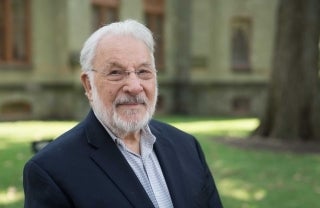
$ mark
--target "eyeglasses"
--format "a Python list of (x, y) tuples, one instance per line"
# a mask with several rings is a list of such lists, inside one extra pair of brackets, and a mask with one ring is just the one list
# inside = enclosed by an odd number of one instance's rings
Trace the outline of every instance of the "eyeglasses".
[(122, 81), (126, 79), (130, 74), (131, 73), (135, 73), (136, 76), (141, 80), (149, 80), (154, 78), (156, 74), (157, 71), (152, 69), (139, 69), (132, 71), (120, 69), (114, 69), (107, 71), (100, 71), (93, 69), (89, 70), (98, 73), (100, 73), (103, 77), (110, 81)]

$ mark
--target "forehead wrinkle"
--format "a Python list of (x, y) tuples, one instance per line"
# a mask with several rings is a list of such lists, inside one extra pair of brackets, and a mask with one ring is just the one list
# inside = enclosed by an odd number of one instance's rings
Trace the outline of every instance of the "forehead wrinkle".
[[(106, 65), (106, 68), (117, 67), (124, 69), (128, 68), (129, 67), (128, 64), (124, 64), (119, 62), (120, 61), (114, 60), (107, 60), (105, 61)], [(152, 68), (152, 64), (147, 61), (143, 61), (145, 62), (135, 64), (134, 62), (133, 67), (135, 68), (145, 67)]]

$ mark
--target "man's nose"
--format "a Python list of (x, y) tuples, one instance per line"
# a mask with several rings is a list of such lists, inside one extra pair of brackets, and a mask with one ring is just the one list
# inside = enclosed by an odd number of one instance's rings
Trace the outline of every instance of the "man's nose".
[(131, 71), (131, 73), (128, 73), (125, 85), (123, 88), (124, 91), (129, 93), (132, 94), (139, 94), (143, 89), (140, 78), (138, 77), (134, 71)]

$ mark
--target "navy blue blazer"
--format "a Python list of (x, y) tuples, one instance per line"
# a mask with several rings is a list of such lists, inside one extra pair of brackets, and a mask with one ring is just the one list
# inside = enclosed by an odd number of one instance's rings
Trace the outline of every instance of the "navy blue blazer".
[[(24, 169), (23, 180), (25, 195), (25, 208), (32, 208), (121, 208), (133, 207), (140, 208), (154, 207), (146, 192), (128, 163), (104, 128), (97, 119), (91, 110), (86, 119), (48, 145), (27, 162)], [(171, 126), (157, 121), (152, 120), (149, 125), (152, 132), (157, 138), (154, 148), (164, 175), (173, 203), (175, 208), (212, 207), (218, 208), (222, 207), (216, 186), (206, 163), (202, 150), (194, 137)]]

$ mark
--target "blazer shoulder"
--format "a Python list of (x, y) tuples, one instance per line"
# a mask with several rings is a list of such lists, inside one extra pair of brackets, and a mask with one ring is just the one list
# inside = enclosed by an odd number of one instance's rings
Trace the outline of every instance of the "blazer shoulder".
[(195, 139), (194, 136), (182, 130), (167, 123), (164, 123), (164, 122), (152, 119), (149, 125), (151, 130), (166, 136), (170, 136), (174, 135), (179, 138), (186, 138)]
[(187, 135), (187, 133), (179, 129), (168, 123), (163, 122), (158, 120), (152, 119), (149, 124), (152, 128), (154, 128), (158, 130), (166, 130), (177, 131), (182, 133), (186, 133)]

